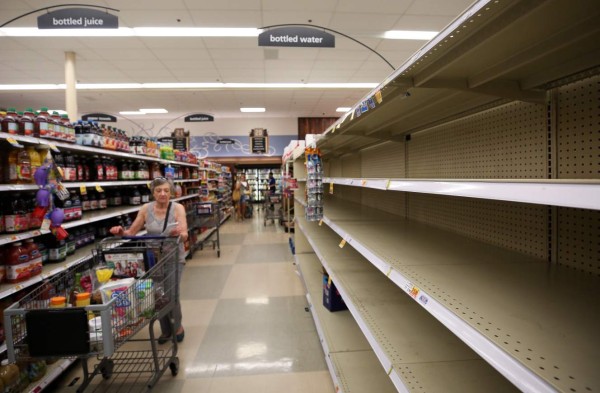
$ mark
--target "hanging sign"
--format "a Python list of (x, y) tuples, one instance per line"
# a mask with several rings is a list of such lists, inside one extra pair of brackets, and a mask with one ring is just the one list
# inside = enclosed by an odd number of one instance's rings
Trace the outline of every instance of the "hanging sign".
[(108, 122), (117, 122), (117, 121), (116, 117), (108, 114), (98, 113), (93, 113), (91, 114), (87, 114), (82, 116), (82, 120), (85, 121)]
[(184, 122), (212, 122), (214, 121), (214, 117), (210, 115), (206, 114), (191, 114), (193, 115), (189, 115), (184, 118)]
[(300, 47), (324, 47), (335, 48), (335, 36), (325, 31), (314, 28), (298, 26), (290, 26), (271, 29), (265, 31), (258, 36), (258, 46)]
[(42, 15), (37, 18), (38, 25), (38, 29), (118, 29), (118, 17), (114, 15), (110, 14), (105, 11), (88, 8), (66, 8), (61, 10), (52, 11)]
[(251, 152), (255, 154), (264, 154), (268, 152), (269, 148), (268, 134), (267, 129), (259, 128), (255, 128), (250, 132)]
[(235, 144), (236, 142), (235, 140), (228, 138), (220, 138), (222, 139), (218, 139), (216, 143), (219, 144), (229, 145), (230, 144)]

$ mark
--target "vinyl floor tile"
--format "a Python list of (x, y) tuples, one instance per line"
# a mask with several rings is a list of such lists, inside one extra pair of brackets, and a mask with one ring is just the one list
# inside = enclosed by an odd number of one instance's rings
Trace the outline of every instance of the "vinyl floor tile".
[(215, 299), (219, 298), (225, 283), (231, 270), (231, 265), (226, 266), (186, 266), (183, 272), (181, 287), (180, 292), (181, 299), (193, 300), (208, 299)]
[(259, 298), (285, 296), (300, 296), (304, 295), (304, 289), (296, 273), (295, 266), (291, 264), (273, 263), (261, 263), (249, 264), (238, 264), (234, 265), (224, 287), (221, 298)]
[(276, 243), (268, 244), (245, 245), (238, 255), (235, 263), (263, 263), (278, 262), (289, 263), (293, 262), (293, 256), (287, 244)]

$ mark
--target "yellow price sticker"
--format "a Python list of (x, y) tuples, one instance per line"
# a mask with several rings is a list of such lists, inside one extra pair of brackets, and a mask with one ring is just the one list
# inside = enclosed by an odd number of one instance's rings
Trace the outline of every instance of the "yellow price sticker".
[(328, 286), (331, 286), (332, 281), (331, 276), (328, 276)]
[(22, 148), (23, 146), (17, 142), (14, 138), (10, 137), (6, 138), (6, 139), (8, 143), (9, 142), (12, 146)]
[(51, 150), (55, 152), (59, 152), (58, 148), (56, 147), (57, 146), (51, 143), (48, 144), (48, 145)]
[(391, 184), (391, 180), (389, 178), (386, 185), (386, 189), (389, 189)]
[(345, 238), (344, 240), (343, 238), (339, 245), (339, 248), (343, 248), (345, 246), (346, 242)]
[(377, 104), (381, 104), (383, 100), (381, 91), (379, 89), (375, 94), (375, 98), (377, 102)]
[(321, 219), (318, 224), (320, 226), (322, 226), (323, 222), (323, 219)]
[(331, 194), (335, 193), (334, 192), (334, 183), (332, 183), (334, 182), (330, 183), (329, 192)]
[(362, 183), (362, 187), (365, 187), (367, 184), (367, 180), (362, 180), (361, 185)]
[(82, 195), (86, 195), (87, 193), (87, 191), (86, 186), (82, 185), (80, 187), (80, 194)]
[(96, 186), (95, 184), (95, 188), (97, 192), (104, 192), (104, 191), (98, 183)]

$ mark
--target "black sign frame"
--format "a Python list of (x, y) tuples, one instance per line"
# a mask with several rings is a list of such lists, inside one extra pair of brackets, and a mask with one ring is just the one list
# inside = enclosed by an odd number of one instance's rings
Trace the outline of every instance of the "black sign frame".
[(37, 18), (38, 29), (117, 29), (119, 25), (117, 16), (104, 11), (89, 8), (74, 7), (70, 8), (64, 8), (41, 15)]
[(215, 117), (211, 115), (198, 113), (199, 114), (195, 114), (189, 115), (184, 118), (184, 122), (213, 122)]
[(116, 117), (109, 114), (99, 113), (91, 113), (81, 116), (82, 120), (86, 121), (105, 122), (117, 122), (117, 118)]
[(263, 31), (258, 37), (258, 46), (295, 47), (335, 48), (335, 36), (332, 34), (320, 29), (302, 26), (289, 26), (270, 29)]

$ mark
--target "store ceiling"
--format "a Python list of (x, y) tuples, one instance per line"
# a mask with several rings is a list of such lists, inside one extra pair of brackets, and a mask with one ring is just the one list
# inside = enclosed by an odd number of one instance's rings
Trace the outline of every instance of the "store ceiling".
[[(258, 48), (256, 37), (235, 38), (73, 37), (8, 37), (0, 35), (0, 84), (64, 84), (64, 51), (74, 51), (77, 57), (76, 72), (79, 83), (149, 83), (180, 82), (317, 83), (380, 82), (393, 71), (382, 59), (353, 41), (336, 34), (335, 49), (293, 48)], [(439, 31), (470, 5), (471, 0), (227, 0), (214, 1), (194, 0), (154, 0), (132, 1), (105, 0), (77, 2), (117, 8), (120, 27), (260, 27), (278, 24), (309, 23), (342, 32), (373, 48), (397, 68), (426, 42), (415, 40), (390, 40), (381, 38), (386, 30), (412, 30)], [(120, 111), (144, 108), (166, 108), (170, 113), (154, 117), (173, 118), (193, 112), (210, 113), (217, 118), (250, 116), (263, 117), (295, 117), (340, 116), (334, 110), (340, 106), (351, 106), (367, 93), (369, 89), (264, 90), (137, 90), (78, 91), (79, 113), (100, 112), (116, 114)], [(15, 106), (19, 108), (48, 106), (58, 109), (65, 107), (64, 91), (44, 91), (0, 92), (0, 107)], [(62, 3), (37, 0), (3, 0), (0, 4), (0, 24), (20, 15), (41, 8)], [(12, 23), (8, 27), (36, 27), (37, 12)], [(267, 113), (244, 114), (239, 111), (241, 106), (266, 107)]]

